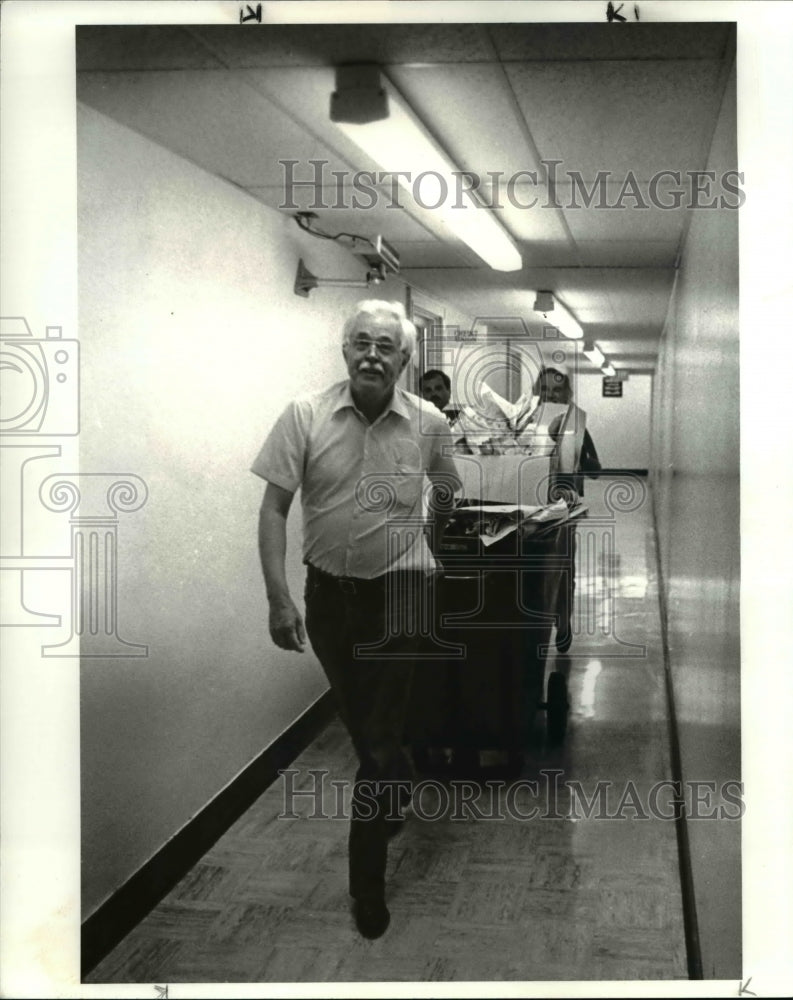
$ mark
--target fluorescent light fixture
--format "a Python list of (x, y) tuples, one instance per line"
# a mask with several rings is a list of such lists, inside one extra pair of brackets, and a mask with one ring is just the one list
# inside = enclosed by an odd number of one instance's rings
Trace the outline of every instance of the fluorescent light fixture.
[(605, 357), (595, 342), (588, 342), (584, 344), (583, 351), (584, 354), (595, 367), (600, 367), (606, 365), (606, 359)]
[(615, 369), (611, 363), (602, 367), (601, 370), (604, 376), (611, 377), (615, 377), (616, 373)]
[(537, 291), (534, 305), (534, 309), (542, 314), (547, 324), (559, 330), (562, 334), (570, 339), (581, 339), (584, 335), (583, 329), (574, 317), (550, 291)]
[[(440, 147), (395, 87), (374, 66), (337, 68), (337, 90), (331, 100), (331, 118), (340, 130), (368, 156), (385, 170), (398, 175), (398, 182), (420, 206), (433, 212), (452, 234), (464, 242), (494, 270), (515, 271), (522, 268), (522, 257), (514, 242), (490, 210), (480, 205), (470, 193), (462, 189), (460, 171)], [(384, 108), (381, 96), (383, 90), (387, 96), (387, 117), (375, 118)], [(361, 102), (366, 109), (361, 112), (356, 111), (356, 102)]]

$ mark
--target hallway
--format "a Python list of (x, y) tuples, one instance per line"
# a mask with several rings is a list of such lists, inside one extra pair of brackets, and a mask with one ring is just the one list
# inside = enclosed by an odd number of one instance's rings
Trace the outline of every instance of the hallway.
[[(142, 923), (101, 962), (85, 980), (89, 983), (630, 980), (667, 980), (688, 978), (675, 822), (657, 816), (671, 812), (668, 790), (658, 795), (654, 811), (651, 789), (672, 776), (652, 515), (646, 480), (604, 479), (587, 482), (588, 519), (579, 526), (578, 625), (569, 655), (556, 657), (555, 667), (569, 673), (571, 712), (565, 745), (553, 750), (539, 740), (527, 755), (520, 790), (504, 782), (480, 789), (480, 796), (455, 819), (453, 809), (432, 806), (438, 788), (428, 782), (401, 832), (390, 844), (387, 889), (392, 924), (383, 938), (370, 942), (358, 936), (348, 907), (346, 821), (308, 819), (316, 804), (312, 796), (294, 797), (291, 807), (301, 818), (283, 820), (285, 786), (280, 781), (269, 788)], [(292, 764), (297, 789), (315, 788), (310, 770), (327, 768), (325, 812), (336, 811), (331, 782), (353, 777), (354, 757), (343, 729), (336, 721)], [(603, 782), (604, 798), (592, 806), (598, 782)], [(531, 820), (517, 816), (533, 805), (539, 806)]]

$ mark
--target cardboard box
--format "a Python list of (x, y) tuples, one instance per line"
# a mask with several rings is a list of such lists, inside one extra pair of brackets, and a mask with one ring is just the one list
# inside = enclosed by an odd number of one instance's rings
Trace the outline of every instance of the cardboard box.
[(464, 455), (458, 454), (454, 457), (463, 485), (463, 498), (469, 500), (481, 500), (524, 505), (545, 505), (548, 501), (548, 488), (551, 471), (551, 458), (547, 456), (503, 455)]

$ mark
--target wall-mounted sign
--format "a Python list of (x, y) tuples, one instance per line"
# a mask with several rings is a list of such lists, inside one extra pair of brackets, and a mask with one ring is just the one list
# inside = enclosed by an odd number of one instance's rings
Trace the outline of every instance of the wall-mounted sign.
[(602, 384), (602, 396), (615, 398), (622, 397), (623, 393), (622, 390), (623, 382), (620, 378), (603, 377)]

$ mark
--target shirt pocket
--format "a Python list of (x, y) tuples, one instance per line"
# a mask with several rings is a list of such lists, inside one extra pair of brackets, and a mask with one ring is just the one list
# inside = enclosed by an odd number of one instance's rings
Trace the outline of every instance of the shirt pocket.
[(423, 472), (398, 468), (395, 472), (390, 475), (388, 480), (394, 499), (394, 511), (399, 514), (420, 507), (420, 501), (425, 480)]

